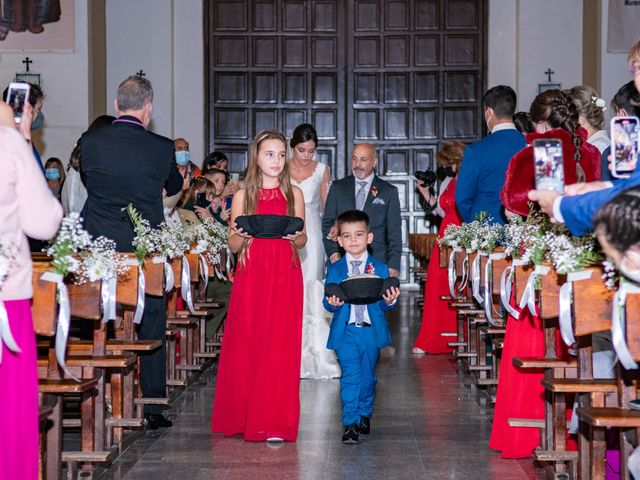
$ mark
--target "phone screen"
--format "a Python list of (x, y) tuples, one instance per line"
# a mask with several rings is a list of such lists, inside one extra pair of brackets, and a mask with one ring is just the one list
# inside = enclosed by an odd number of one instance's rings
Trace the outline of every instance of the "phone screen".
[(238, 182), (239, 180), (240, 174), (236, 172), (230, 174), (230, 179), (235, 182)]
[(19, 123), (21, 120), (25, 104), (28, 100), (29, 91), (30, 87), (29, 84), (23, 83), (11, 83), (8, 90), (7, 97), (7, 103), (12, 107), (14, 114), (14, 120)]
[(203, 208), (207, 208), (209, 204), (206, 197), (206, 193), (198, 193), (196, 197), (196, 206), (202, 207)]
[(227, 209), (231, 208), (232, 200), (233, 200), (233, 196), (227, 196), (225, 199), (225, 209)]
[(620, 178), (627, 178), (636, 166), (638, 158), (638, 131), (640, 120), (636, 117), (614, 117), (611, 122), (612, 162), (611, 166), (612, 176)]
[(564, 178), (563, 159), (562, 144), (559, 139), (541, 139), (533, 141), (536, 189), (541, 190), (552, 190), (562, 194), (564, 190)]

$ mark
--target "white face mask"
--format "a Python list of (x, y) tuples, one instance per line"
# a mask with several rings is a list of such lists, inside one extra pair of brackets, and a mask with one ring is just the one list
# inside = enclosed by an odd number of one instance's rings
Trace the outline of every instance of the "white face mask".
[(631, 268), (627, 266), (627, 257), (623, 257), (622, 262), (621, 260), (619, 271), (626, 277), (636, 283), (640, 283), (640, 269), (636, 268)]

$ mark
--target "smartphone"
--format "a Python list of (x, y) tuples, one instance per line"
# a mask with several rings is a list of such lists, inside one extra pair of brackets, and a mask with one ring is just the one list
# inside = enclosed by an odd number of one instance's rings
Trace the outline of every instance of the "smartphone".
[(24, 107), (29, 98), (30, 85), (26, 83), (19, 83), (11, 82), (8, 89), (6, 102), (12, 107), (14, 114), (14, 120), (16, 123), (20, 123), (24, 111)]
[(230, 174), (230, 179), (235, 182), (238, 182), (240, 177), (240, 174), (236, 172)]
[(230, 195), (225, 198), (225, 210), (231, 208), (232, 200), (233, 200), (233, 196)]
[(196, 200), (195, 205), (203, 208), (207, 208), (209, 205), (209, 203), (206, 197), (206, 193), (198, 193), (196, 196)]
[(640, 125), (640, 120), (636, 116), (624, 117), (617, 116), (612, 118), (610, 126), (611, 150), (611, 172), (613, 177), (618, 178), (628, 178), (635, 168), (638, 160), (638, 132)]
[(552, 190), (562, 194), (564, 191), (564, 179), (563, 158), (562, 143), (560, 139), (538, 139), (533, 141), (535, 179), (536, 189), (541, 190)]

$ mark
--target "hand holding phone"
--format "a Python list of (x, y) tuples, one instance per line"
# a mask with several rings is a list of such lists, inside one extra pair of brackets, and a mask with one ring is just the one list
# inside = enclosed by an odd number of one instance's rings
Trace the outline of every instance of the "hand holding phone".
[(636, 116), (624, 117), (617, 116), (612, 118), (610, 135), (611, 141), (611, 155), (612, 161), (610, 165), (612, 176), (616, 178), (628, 178), (635, 168), (638, 160), (638, 148), (640, 120)]
[(11, 106), (14, 112), (14, 119), (16, 123), (20, 123), (24, 112), (25, 105), (28, 101), (29, 97), (30, 85), (27, 83), (23, 83), (11, 82), (8, 89), (6, 102)]
[(206, 197), (206, 193), (198, 193), (196, 196), (196, 200), (195, 205), (202, 208), (206, 208), (208, 207), (210, 202), (208, 201)]
[(562, 194), (564, 190), (564, 177), (563, 158), (562, 143), (560, 139), (538, 139), (533, 141), (534, 159), (535, 182), (537, 190), (551, 190)]

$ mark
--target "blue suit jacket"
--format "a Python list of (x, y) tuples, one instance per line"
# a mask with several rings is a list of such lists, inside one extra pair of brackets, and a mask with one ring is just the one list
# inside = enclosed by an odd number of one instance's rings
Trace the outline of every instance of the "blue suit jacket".
[(500, 194), (503, 186), (508, 165), (514, 155), (526, 146), (525, 138), (518, 130), (509, 129), (498, 131), (468, 146), (465, 150), (461, 167), (456, 186), (456, 205), (462, 219), (466, 222), (472, 222), (478, 213), (485, 211), (493, 218), (493, 222), (503, 224), (507, 222), (500, 199)]
[[(351, 304), (346, 303), (340, 307), (335, 307), (329, 304), (325, 296), (323, 300), (323, 304), (326, 310), (334, 314), (330, 329), (327, 348), (335, 350), (339, 348), (343, 343), (345, 331), (350, 318)], [(376, 303), (367, 305), (368, 312), (375, 338), (376, 346), (381, 348), (391, 344), (391, 337), (387, 321), (383, 312), (394, 309), (397, 303), (390, 306), (382, 299)], [(346, 261), (346, 257), (342, 257), (340, 260), (328, 266), (325, 283), (334, 283), (338, 284), (348, 277), (348, 267)], [(388, 269), (387, 265), (377, 260), (370, 253), (367, 260), (367, 264), (373, 264), (376, 275), (382, 278), (389, 278)]]
[(602, 190), (575, 196), (569, 196), (562, 198), (560, 205), (560, 210), (566, 225), (570, 231), (575, 237), (592, 231), (593, 227), (593, 218), (597, 212), (602, 206), (622, 192), (633, 187), (640, 185), (640, 168), (636, 168), (632, 174), (628, 179), (613, 180), (613, 187)]

